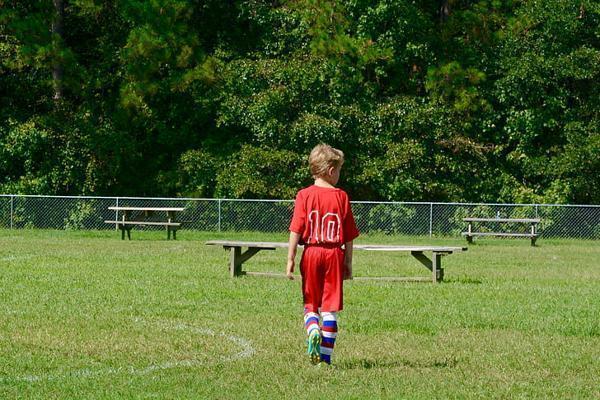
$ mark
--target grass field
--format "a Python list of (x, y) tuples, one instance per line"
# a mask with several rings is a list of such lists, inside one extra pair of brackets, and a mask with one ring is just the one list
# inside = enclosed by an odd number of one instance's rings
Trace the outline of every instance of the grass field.
[[(250, 276), (234, 279), (227, 277), (228, 254), (221, 248), (202, 245), (208, 239), (287, 240), (285, 235), (180, 232), (177, 241), (164, 241), (164, 232), (132, 232), (133, 241), (121, 241), (119, 232), (0, 231), (0, 398), (312, 398), (397, 398), (418, 399), (447, 398), (584, 398), (600, 399), (600, 242), (540, 239), (535, 249), (525, 240), (483, 239), (470, 246), (467, 252), (444, 257), (445, 280), (442, 284), (352, 280), (345, 285), (345, 309), (340, 315), (340, 331), (334, 356), (335, 369), (311, 367), (305, 353), (301, 314), (300, 281)], [(354, 264), (355, 276), (430, 276), (427, 270), (406, 254), (356, 251)], [(364, 236), (356, 243), (432, 244), (465, 246), (459, 238), (410, 238)], [(248, 270), (284, 272), (286, 254), (284, 250), (260, 253), (248, 262)]]

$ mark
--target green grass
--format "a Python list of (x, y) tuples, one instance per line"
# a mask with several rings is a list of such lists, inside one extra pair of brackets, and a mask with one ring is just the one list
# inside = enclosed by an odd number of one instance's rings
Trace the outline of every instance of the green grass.
[[(302, 328), (300, 281), (250, 276), (232, 279), (227, 276), (228, 255), (222, 248), (202, 245), (206, 239), (225, 239), (286, 241), (286, 235), (247, 233), (200, 233), (181, 230), (176, 241), (164, 241), (164, 232), (132, 232), (133, 241), (121, 241), (119, 232), (0, 231), (0, 398), (312, 398), (397, 398), (420, 399), (443, 398), (600, 398), (600, 351), (600, 244), (593, 241), (540, 239), (533, 249), (528, 240), (481, 239), (464, 252), (444, 257), (445, 280), (442, 284), (352, 280), (345, 285), (345, 309), (340, 315), (340, 332), (334, 355), (335, 370), (312, 367), (305, 352), (305, 336)], [(429, 272), (407, 254), (355, 251), (354, 276), (429, 276)], [(425, 238), (365, 236), (356, 243), (466, 245), (461, 238)], [(244, 265), (248, 270), (284, 272), (286, 253), (282, 250), (261, 252)]]

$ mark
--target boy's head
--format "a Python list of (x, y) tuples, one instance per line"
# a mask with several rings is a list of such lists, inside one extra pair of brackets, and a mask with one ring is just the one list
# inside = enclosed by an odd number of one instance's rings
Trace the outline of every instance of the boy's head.
[[(339, 172), (344, 162), (344, 153), (340, 150), (325, 144), (319, 144), (312, 149), (309, 158), (309, 163), (311, 175), (316, 179), (319, 178), (325, 178), (326, 180), (334, 174), (337, 173), (337, 177), (339, 178)], [(337, 180), (332, 184), (337, 184)]]

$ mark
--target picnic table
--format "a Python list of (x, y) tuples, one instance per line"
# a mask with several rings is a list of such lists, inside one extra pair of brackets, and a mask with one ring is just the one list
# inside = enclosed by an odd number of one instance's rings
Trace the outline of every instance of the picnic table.
[(170, 240), (172, 231), (174, 241), (176, 237), (177, 229), (181, 226), (181, 222), (176, 222), (176, 217), (177, 213), (183, 211), (184, 207), (140, 207), (114, 206), (107, 209), (117, 212), (114, 220), (105, 220), (104, 222), (110, 224), (115, 224), (121, 231), (121, 237), (124, 241), (126, 231), (129, 240), (131, 240), (130, 230), (135, 226), (164, 226), (167, 232), (167, 240)]
[[(466, 237), (468, 243), (473, 243), (473, 237), (480, 236), (511, 237), (531, 238), (531, 246), (535, 246), (536, 241), (539, 235), (537, 231), (537, 226), (541, 220), (537, 218), (481, 218), (470, 217), (466, 218), (463, 218), (463, 221), (468, 223), (467, 231), (461, 234)], [(521, 224), (530, 225), (528, 232), (513, 232), (515, 231), (507, 232), (491, 232), (473, 231), (473, 223), (477, 223), (480, 225), (491, 223), (504, 224)]]
[[(352, 249), (370, 251), (378, 251), (407, 252), (415, 258), (426, 268), (432, 273), (432, 278), (433, 282), (440, 282), (443, 280), (444, 272), (441, 261), (442, 257), (456, 252), (467, 251), (466, 247), (423, 246), (372, 245), (354, 245)], [(206, 241), (206, 245), (220, 245), (225, 249), (230, 251), (230, 258), (229, 269), (231, 278), (246, 274), (263, 275), (281, 275), (283, 274), (248, 272), (242, 270), (242, 264), (262, 250), (274, 250), (277, 248), (286, 248), (290, 245), (286, 242), (261, 242), (241, 241), (219, 240)], [(381, 277), (379, 278), (356, 278), (359, 279), (394, 279), (399, 280), (402, 278), (391, 278)], [(431, 251), (431, 258), (424, 254)], [(248, 248), (243, 252), (243, 248)]]

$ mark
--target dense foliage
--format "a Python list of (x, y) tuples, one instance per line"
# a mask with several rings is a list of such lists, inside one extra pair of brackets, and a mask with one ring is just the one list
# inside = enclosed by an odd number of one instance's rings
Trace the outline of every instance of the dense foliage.
[(36, 1), (0, 0), (0, 193), (140, 195), (267, 198), (291, 198), (297, 188), (310, 182), (306, 161), (307, 152), (318, 142), (328, 142), (348, 153), (341, 184), (358, 200), (413, 200), (600, 203), (600, 3), (594, 0), (348, 0), (342, 1), (286, 0), (44, 0)]

